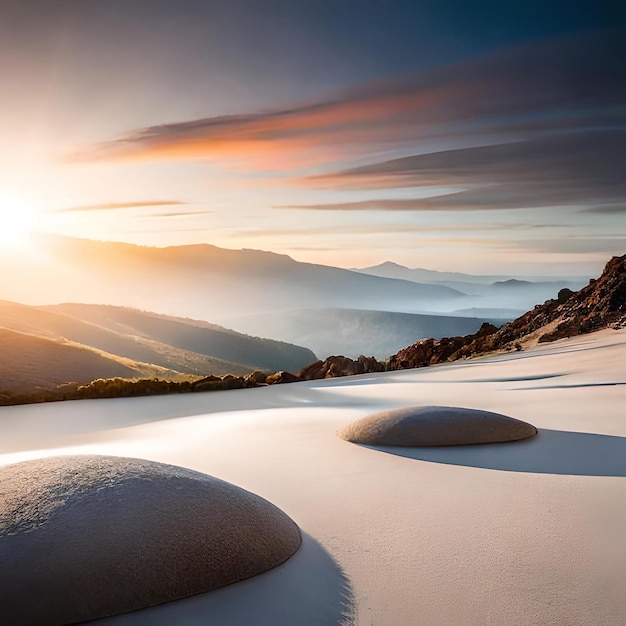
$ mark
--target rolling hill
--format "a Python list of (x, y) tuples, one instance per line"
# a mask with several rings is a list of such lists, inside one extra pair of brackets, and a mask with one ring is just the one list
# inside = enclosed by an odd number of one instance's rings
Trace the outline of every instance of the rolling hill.
[[(266, 370), (294, 369), (315, 355), (307, 348), (289, 343), (243, 334), (218, 325), (198, 320), (179, 318), (121, 307), (101, 305), (64, 304), (44, 307), (46, 311), (54, 312), (125, 337), (132, 337), (137, 344), (152, 346), (159, 345), (188, 354), (194, 354), (212, 358), (231, 369), (222, 373), (236, 373), (231, 368), (236, 364), (239, 370), (261, 369)], [(177, 363), (178, 367), (185, 367), (185, 361)]]
[(161, 377), (173, 380), (182, 379), (180, 373), (156, 366), (137, 362), (71, 342), (0, 328), (0, 351), (4, 357), (0, 361), (0, 395), (4, 392), (29, 391), (44, 389), (71, 382), (89, 382), (95, 379), (116, 377), (127, 378)]
[(298, 369), (316, 357), (308, 348), (244, 335), (204, 322), (172, 318), (126, 308), (90, 305), (66, 305), (47, 307), (36, 307), (0, 300), (0, 330), (2, 334), (2, 370), (0, 374), (3, 389), (30, 387), (48, 387), (67, 382), (87, 382), (97, 378), (120, 377), (160, 377), (174, 380), (196, 376), (232, 374), (243, 375), (255, 369), (274, 371), (278, 369)]

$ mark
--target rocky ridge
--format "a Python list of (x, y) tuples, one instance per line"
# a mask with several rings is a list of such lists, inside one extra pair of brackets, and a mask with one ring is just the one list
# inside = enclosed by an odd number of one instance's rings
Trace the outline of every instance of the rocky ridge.
[(340, 356), (332, 356), (323, 361), (318, 361), (302, 369), (297, 376), (301, 380), (309, 380), (375, 372), (416, 368), (504, 351), (521, 350), (526, 346), (591, 332), (612, 326), (619, 327), (626, 324), (626, 255), (611, 258), (599, 279), (592, 279), (589, 284), (576, 292), (566, 289), (561, 290), (556, 299), (550, 299), (515, 320), (505, 324), (499, 328), (485, 322), (475, 334), (439, 339), (423, 339), (401, 350), (382, 362), (370, 357), (361, 356), (355, 360)]

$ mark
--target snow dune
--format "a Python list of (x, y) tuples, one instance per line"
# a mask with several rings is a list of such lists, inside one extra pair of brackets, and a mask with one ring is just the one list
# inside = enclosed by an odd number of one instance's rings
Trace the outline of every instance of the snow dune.
[[(145, 398), (86, 401), (0, 408), (0, 465), (55, 454), (99, 453), (138, 457), (189, 467), (232, 482), (273, 502), (299, 524), (305, 536), (302, 549), (282, 566), (254, 578), (200, 596), (101, 621), (113, 625), (191, 624), (307, 626), (333, 624), (409, 626), (420, 624), (471, 625), (612, 625), (626, 622), (626, 330), (608, 330), (546, 345), (519, 353), (423, 369), (233, 391)], [(536, 425), (540, 434), (526, 441), (454, 448), (371, 448), (348, 443), (335, 436), (338, 429), (370, 413), (419, 404), (457, 406), (498, 412)]]

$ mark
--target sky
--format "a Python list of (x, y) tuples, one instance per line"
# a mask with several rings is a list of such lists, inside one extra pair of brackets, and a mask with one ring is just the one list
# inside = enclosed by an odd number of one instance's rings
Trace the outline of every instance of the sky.
[(0, 7), (0, 216), (6, 245), (17, 225), (74, 236), (161, 246), (204, 242), (223, 247), (272, 250), (305, 261), (345, 267), (364, 267), (390, 260), (407, 266), (483, 273), (596, 275), (609, 257), (626, 251), (626, 10), (620, 1), (304, 0), (55, 0), (2, 0)]

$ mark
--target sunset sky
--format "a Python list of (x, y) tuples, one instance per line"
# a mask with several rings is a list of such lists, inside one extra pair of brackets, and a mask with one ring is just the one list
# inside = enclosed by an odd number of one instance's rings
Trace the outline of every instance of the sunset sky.
[(297, 260), (358, 268), (390, 260), (413, 267), (488, 273), (596, 274), (610, 255), (626, 253), (626, 11), (620, 1), (311, 0), (1, 0), (0, 5), (0, 208), (9, 240), (11, 215), (31, 213), (31, 227), (56, 233), (161, 246), (204, 242), (227, 248), (257, 248), (288, 254)]

